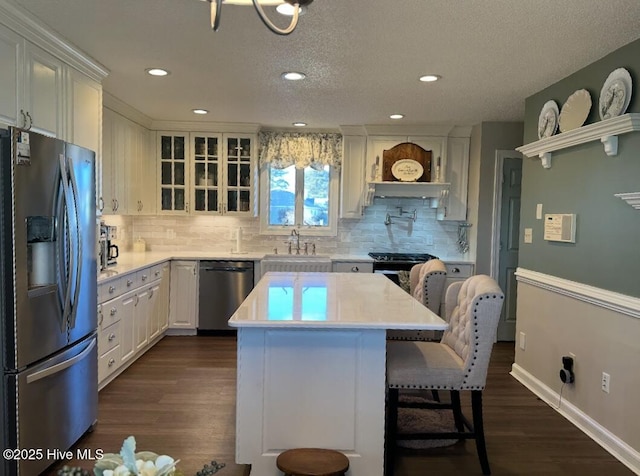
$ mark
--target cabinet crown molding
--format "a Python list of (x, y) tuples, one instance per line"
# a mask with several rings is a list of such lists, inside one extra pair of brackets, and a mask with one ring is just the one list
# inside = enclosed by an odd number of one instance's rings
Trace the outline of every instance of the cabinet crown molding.
[(18, 5), (6, 0), (0, 0), (0, 22), (30, 42), (42, 48), (74, 68), (85, 74), (94, 80), (100, 82), (109, 74), (109, 70), (103, 65), (75, 46), (63, 40), (45, 24)]
[(363, 125), (367, 135), (374, 136), (378, 135), (423, 136), (427, 136), (446, 137), (456, 127), (452, 125)]
[(246, 123), (226, 123), (206, 122), (184, 121), (161, 121), (153, 120), (151, 126), (151, 130), (162, 131), (197, 132), (235, 133), (258, 133), (261, 128), (260, 124)]

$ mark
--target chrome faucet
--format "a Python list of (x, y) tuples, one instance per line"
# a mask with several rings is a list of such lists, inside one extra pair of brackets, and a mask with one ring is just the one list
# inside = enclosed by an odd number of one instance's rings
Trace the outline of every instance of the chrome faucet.
[(299, 255), (300, 253), (300, 236), (299, 231), (298, 231), (295, 229), (293, 229), (291, 233), (292, 238), (294, 236), (295, 236), (296, 242), (296, 255)]

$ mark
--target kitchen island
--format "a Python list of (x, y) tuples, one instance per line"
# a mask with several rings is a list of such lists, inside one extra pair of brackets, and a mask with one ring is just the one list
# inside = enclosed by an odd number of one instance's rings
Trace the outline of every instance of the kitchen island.
[(280, 476), (275, 461), (280, 452), (290, 448), (318, 447), (341, 450), (350, 460), (350, 476), (383, 476), (385, 388), (386, 329), (445, 330), (447, 323), (381, 274), (325, 273), (266, 273), (229, 321), (229, 325), (238, 328), (238, 350), (236, 428), (236, 463), (251, 465), (251, 476)]

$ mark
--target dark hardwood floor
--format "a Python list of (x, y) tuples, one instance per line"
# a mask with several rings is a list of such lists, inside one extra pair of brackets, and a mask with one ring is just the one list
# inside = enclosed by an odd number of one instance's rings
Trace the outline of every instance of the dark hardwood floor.
[[(231, 337), (166, 337), (101, 392), (99, 400), (99, 421), (94, 431), (84, 436), (74, 448), (102, 449), (106, 452), (118, 452), (125, 437), (135, 435), (139, 449), (167, 454), (180, 459), (179, 467), (186, 476), (192, 476), (212, 459), (227, 466), (218, 472), (221, 476), (244, 476), (246, 467), (234, 464), (235, 423), (236, 341)], [(536, 397), (509, 375), (513, 357), (513, 343), (499, 343), (494, 347), (484, 399), (485, 430), (489, 457), (493, 475), (537, 475), (626, 476), (634, 474), (546, 404)], [(445, 448), (419, 451), (398, 450), (395, 476), (450, 475), (481, 475), (473, 440)], [(90, 461), (71, 460), (53, 466), (46, 474), (54, 474), (64, 463), (91, 469), (94, 464)]]

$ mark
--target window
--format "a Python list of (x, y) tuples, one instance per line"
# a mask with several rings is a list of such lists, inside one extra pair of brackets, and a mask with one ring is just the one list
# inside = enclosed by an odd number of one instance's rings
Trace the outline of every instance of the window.
[(261, 232), (271, 234), (289, 234), (292, 226), (300, 227), (302, 230), (309, 229), (313, 235), (335, 235), (337, 222), (337, 184), (339, 172), (332, 167), (327, 165), (318, 170), (309, 166), (304, 168), (296, 169), (294, 164), (284, 168), (277, 168), (266, 164), (261, 171)]

